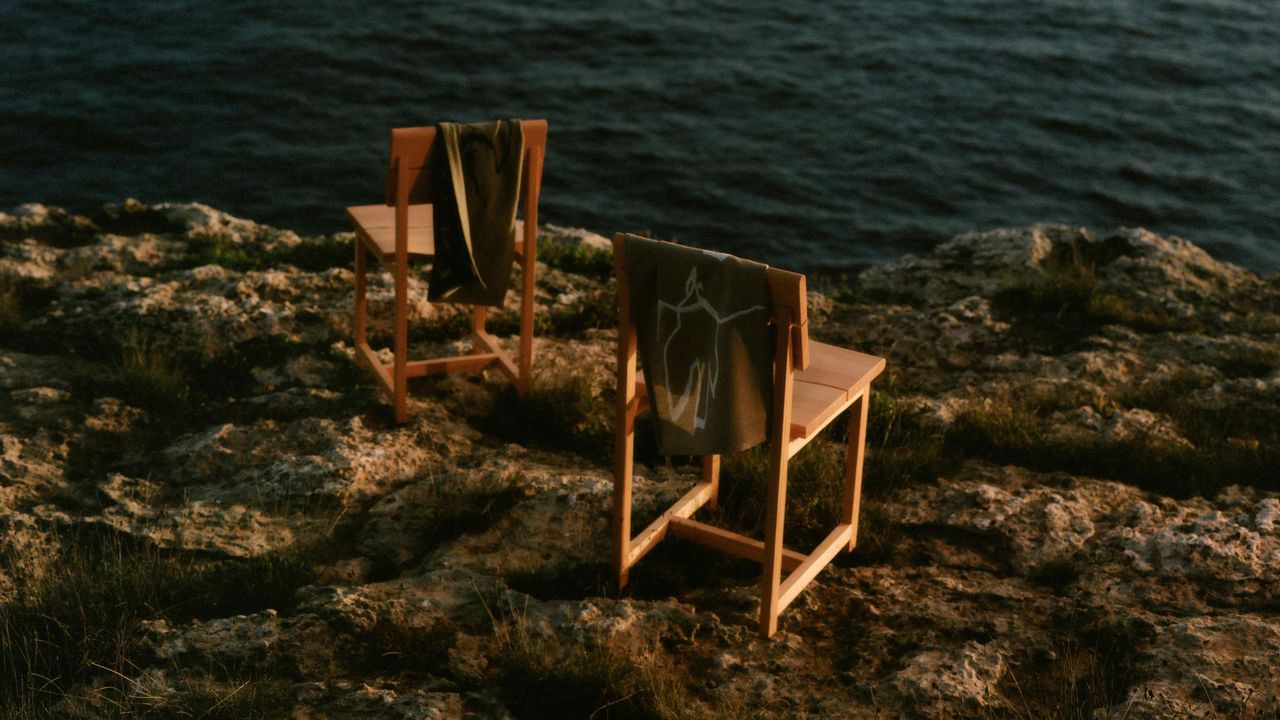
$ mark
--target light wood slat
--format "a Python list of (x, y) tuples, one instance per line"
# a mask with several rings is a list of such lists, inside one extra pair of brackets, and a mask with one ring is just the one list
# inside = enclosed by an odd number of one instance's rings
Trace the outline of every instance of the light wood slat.
[(827, 414), (826, 419), (811, 427), (807, 436), (793, 436), (790, 440), (788, 446), (788, 458), (793, 457), (814, 438), (818, 436), (830, 423), (853, 404), (857, 397), (852, 400), (843, 400), (833, 407), (831, 412)]
[[(355, 225), (357, 234), (383, 262), (395, 257), (395, 207), (385, 205), (349, 206), (346, 212)], [(434, 257), (434, 240), (432, 208), (430, 204), (409, 205), (408, 212), (408, 253), (417, 257)]]
[[(761, 541), (687, 518), (673, 518), (668, 532), (673, 536), (701, 543), (738, 557), (759, 562), (763, 561), (765, 544)], [(806, 560), (806, 556), (796, 551), (784, 547), (782, 553), (782, 568), (789, 571), (796, 569)]]
[(826, 385), (842, 390), (848, 393), (878, 376), (885, 367), (884, 359), (851, 350), (817, 342), (811, 342), (811, 361), (809, 367), (796, 373), (796, 381)]
[(846, 393), (828, 386), (796, 381), (794, 385), (791, 409), (791, 437), (810, 438), (823, 426), (835, 416), (847, 399)]
[(469, 372), (482, 369), (496, 360), (500, 360), (500, 356), (494, 353), (486, 353), (407, 362), (407, 377), (417, 377), (464, 372)]
[(837, 526), (814, 550), (803, 563), (785, 579), (779, 589), (778, 612), (786, 608), (839, 552), (846, 548), (852, 535), (852, 525), (842, 523)]
[(666, 536), (672, 519), (689, 517), (708, 501), (712, 493), (711, 483), (700, 483), (695, 486), (630, 542), (630, 549), (626, 564), (628, 568), (633, 565)]
[(372, 349), (367, 343), (357, 343), (357, 350), (363, 358), (365, 364), (372, 370), (375, 377), (380, 383), (383, 390), (389, 394), (394, 394), (394, 387), (392, 378), (389, 372)]

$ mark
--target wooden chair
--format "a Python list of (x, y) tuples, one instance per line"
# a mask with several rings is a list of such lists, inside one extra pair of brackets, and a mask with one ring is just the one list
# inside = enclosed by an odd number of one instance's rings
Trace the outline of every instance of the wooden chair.
[[(485, 328), (487, 307), (475, 306), (472, 319), (472, 353), (460, 356), (410, 361), (407, 356), (408, 311), (407, 288), (408, 267), (410, 258), (434, 258), (433, 209), (429, 203), (431, 154), (437, 150), (436, 127), (393, 128), (385, 204), (347, 207), (347, 214), (355, 226), (355, 318), (354, 329), (357, 363), (368, 368), (384, 391), (392, 398), (396, 422), (407, 421), (407, 381), (410, 377), (481, 370), (493, 363), (514, 382), (521, 396), (528, 390), (531, 381), (537, 216), (537, 209), (548, 128), (545, 120), (522, 121), (524, 157), (520, 194), (524, 220), (516, 220), (515, 261), (522, 269), (519, 354), (515, 363)], [(367, 341), (366, 255), (372, 253), (395, 277), (393, 363), (382, 363)]]
[[(760, 562), (763, 566), (759, 628), (765, 638), (775, 633), (780, 614), (841, 550), (852, 550), (856, 543), (870, 384), (885, 368), (884, 359), (808, 340), (805, 276), (770, 267), (768, 274), (774, 309), (771, 321), (776, 329), (771, 426), (768, 431), (769, 477), (766, 501), (765, 538), (761, 541), (695, 521), (691, 517), (701, 506), (716, 507), (721, 457), (712, 455), (702, 457), (701, 481), (638, 535), (631, 537), (631, 520), (635, 417), (647, 406), (646, 384), (637, 372), (637, 339), (631, 316), (622, 234), (617, 234), (613, 242), (620, 308), (617, 372), (617, 418), (615, 436), (612, 563), (619, 589), (627, 585), (629, 569), (669, 534), (704, 544), (731, 554)], [(807, 556), (783, 546), (788, 461), (845, 409), (851, 410), (841, 521)]]

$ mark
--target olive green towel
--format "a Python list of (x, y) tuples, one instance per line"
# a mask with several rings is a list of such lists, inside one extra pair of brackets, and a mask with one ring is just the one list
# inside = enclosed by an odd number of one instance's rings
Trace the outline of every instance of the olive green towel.
[(766, 438), (771, 407), (773, 342), (769, 326), (773, 306), (766, 266), (727, 255), (629, 235), (624, 238), (623, 251), (633, 324), (636, 328), (639, 355), (655, 417), (659, 452), (670, 455), (703, 455), (735, 452), (756, 445)]
[(433, 154), (431, 174), (435, 253), (429, 284), (428, 299), (499, 307), (503, 305), (510, 279), (514, 254), (514, 226), (523, 162), (523, 135), (520, 120), (510, 119), (487, 123), (461, 124), (443, 122), (437, 126), (440, 145)]

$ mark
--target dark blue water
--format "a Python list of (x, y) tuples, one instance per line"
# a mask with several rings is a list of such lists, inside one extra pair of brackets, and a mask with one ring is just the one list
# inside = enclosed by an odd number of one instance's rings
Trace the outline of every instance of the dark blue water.
[(308, 232), (344, 230), (343, 205), (380, 200), (388, 127), (503, 116), (546, 117), (551, 125), (543, 204), (544, 220), (611, 232), (641, 229), (794, 267), (842, 266), (892, 257), (969, 229), (1050, 221), (1095, 226), (1141, 225), (1197, 241), (1218, 256), (1269, 272), (1280, 268), (1280, 2), (1095, 0), (837, 1), (694, 0), (577, 2), (280, 1), (3, 0), (0, 73), (0, 206), (36, 200), (84, 210), (131, 195), (146, 200), (199, 200), (253, 219)]

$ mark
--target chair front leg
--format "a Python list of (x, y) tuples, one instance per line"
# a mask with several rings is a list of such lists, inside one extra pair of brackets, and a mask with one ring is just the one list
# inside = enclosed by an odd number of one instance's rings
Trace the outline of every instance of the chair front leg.
[(760, 632), (763, 637), (771, 637), (777, 630), (779, 613), (779, 590), (781, 582), (783, 539), (785, 522), (786, 486), (788, 468), (787, 447), (781, 443), (775, 443), (770, 449), (771, 459), (766, 501), (766, 509), (764, 537), (764, 552), (760, 621)]
[(860, 511), (860, 499), (865, 451), (866, 434), (871, 389), (868, 386), (850, 409), (850, 423), (848, 433), (848, 446), (846, 455), (845, 484), (842, 505), (842, 522), (850, 524), (852, 531), (847, 549), (851, 551), (855, 548), (857, 541), (858, 522)]
[(407, 406), (407, 327), (408, 323), (407, 292), (407, 263), (397, 263), (394, 271), (395, 281), (395, 336), (393, 385), (394, 385), (393, 397), (395, 420), (399, 423), (407, 422), (408, 417)]
[[(617, 417), (618, 427), (615, 438), (614, 481), (612, 503), (612, 566), (618, 592), (625, 588), (629, 579), (629, 561), (631, 538), (632, 489), (634, 466), (634, 441), (635, 405), (628, 393), (619, 392)], [(634, 369), (634, 359), (630, 367)]]

